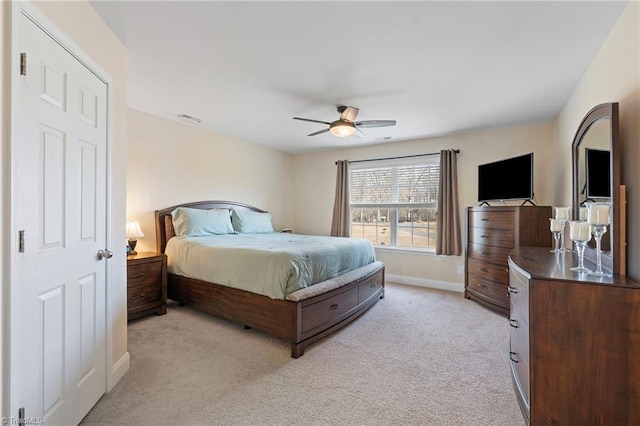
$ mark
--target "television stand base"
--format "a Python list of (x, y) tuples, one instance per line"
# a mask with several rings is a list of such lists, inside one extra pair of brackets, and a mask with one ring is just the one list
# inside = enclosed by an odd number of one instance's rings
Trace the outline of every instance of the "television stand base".
[(480, 202), (479, 207), (480, 207), (484, 205), (489, 206), (490, 208), (490, 204), (486, 201), (485, 201), (481, 203)]
[(525, 204), (529, 203), (533, 206), (536, 206), (536, 204), (530, 199), (528, 200), (523, 201), (521, 205), (520, 205), (521, 207), (527, 205)]

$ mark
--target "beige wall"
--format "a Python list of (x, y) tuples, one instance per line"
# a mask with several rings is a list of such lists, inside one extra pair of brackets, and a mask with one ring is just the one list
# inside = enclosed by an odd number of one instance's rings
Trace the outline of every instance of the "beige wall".
[(0, 5), (0, 34), (2, 35), (0, 43), (0, 137), (1, 144), (0, 155), (0, 162), (2, 166), (0, 174), (0, 195), (3, 207), (0, 211), (0, 242), (0, 289), (0, 417), (6, 417), (8, 410), (8, 396), (4, 393), (9, 374), (5, 361), (9, 350), (8, 344), (9, 334), (5, 329), (8, 325), (5, 319), (5, 302), (8, 298), (8, 289), (7, 285), (9, 281), (5, 275), (7, 271), (9, 259), (4, 259), (8, 254), (5, 248), (5, 242), (9, 240), (9, 230), (5, 222), (6, 218), (4, 206), (10, 205), (9, 194), (5, 187), (6, 181), (6, 174), (9, 169), (6, 165), (9, 142), (9, 129), (10, 81), (9, 77), (10, 67), (10, 44), (11, 38), (8, 33), (9, 29), (10, 4), (3, 1)]
[(127, 219), (139, 221), (145, 237), (138, 240), (137, 251), (155, 251), (155, 236), (154, 211), (184, 202), (208, 200), (232, 200), (252, 205), (268, 211), (273, 215), (274, 229), (293, 226), (291, 166), (292, 156), (275, 150), (216, 134), (207, 130), (172, 120), (129, 109), (128, 114), (128, 135), (129, 151), (127, 167)]
[[(553, 199), (555, 182), (553, 154), (553, 126), (549, 123), (486, 130), (427, 139), (297, 155), (294, 158), (293, 179), (295, 183), (294, 195), (295, 229), (297, 233), (328, 235), (330, 231), (335, 189), (336, 160), (346, 159), (354, 160), (437, 152), (443, 149), (459, 148), (458, 164), (460, 216), (464, 229), (464, 207), (477, 205), (477, 165), (534, 151), (534, 187), (538, 205), (549, 205)], [(464, 276), (458, 274), (458, 267), (464, 265), (464, 257), (448, 257), (386, 250), (377, 250), (378, 258), (387, 264), (387, 274), (409, 278), (407, 282), (415, 284), (437, 282), (464, 283)]]
[[(110, 187), (112, 192), (112, 202), (109, 220), (111, 232), (108, 238), (111, 242), (124, 241), (125, 208), (126, 136), (127, 51), (97, 14), (94, 8), (86, 0), (72, 2), (38, 2), (34, 3), (48, 18), (59, 29), (113, 78), (113, 96), (111, 100), (111, 112), (113, 116), (112, 153), (113, 165), (111, 171)], [(126, 257), (124, 251), (114, 250), (115, 256), (110, 260), (111, 264), (108, 293), (107, 334), (109, 351), (107, 358), (110, 369), (107, 373), (107, 387), (111, 388), (128, 367), (126, 323), (126, 282), (125, 275)], [(8, 220), (5, 209), (9, 205), (10, 197), (7, 179), (10, 164), (6, 156), (10, 145), (8, 125), (10, 121), (9, 98), (11, 59), (6, 51), (3, 53), (0, 79), (4, 90), (2, 94), (0, 129), (2, 136), (3, 184), (1, 188), (2, 193), (4, 221)], [(2, 35), (2, 46), (5, 50), (10, 47), (11, 39), (10, 24), (11, 20), (11, 2), (2, 2), (0, 9), (0, 31)], [(7, 269), (6, 246), (8, 228), (5, 223), (3, 238), (3, 293), (6, 297), (8, 282), (6, 278)], [(4, 329), (2, 354), (7, 355), (8, 342)], [(5, 375), (1, 384), (6, 385)], [(6, 405), (2, 414), (6, 413)]]
[(577, 128), (585, 114), (597, 104), (608, 102), (619, 102), (620, 122), (622, 182), (627, 185), (627, 210), (628, 244), (627, 251), (628, 273), (634, 280), (640, 281), (640, 220), (640, 156), (640, 3), (631, 2), (601, 48), (593, 62), (569, 98), (555, 122), (557, 167), (559, 178), (563, 185), (557, 186), (553, 199), (558, 204), (571, 205), (571, 144)]

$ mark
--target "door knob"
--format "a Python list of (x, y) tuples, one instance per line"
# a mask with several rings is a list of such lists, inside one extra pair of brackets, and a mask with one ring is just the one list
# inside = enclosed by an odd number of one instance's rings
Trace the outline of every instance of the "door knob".
[(113, 252), (109, 250), (105, 250), (99, 249), (97, 253), (97, 259), (100, 260), (106, 258), (108, 259), (113, 257)]

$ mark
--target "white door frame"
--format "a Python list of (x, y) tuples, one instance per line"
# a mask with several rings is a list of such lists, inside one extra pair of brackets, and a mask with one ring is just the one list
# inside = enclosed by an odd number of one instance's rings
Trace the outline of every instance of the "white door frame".
[[(84, 52), (47, 17), (34, 5), (28, 1), (8, 2), (2, 5), (10, 9), (11, 67), (9, 78), (11, 90), (10, 95), (9, 125), (10, 143), (3, 161), (4, 175), (7, 179), (4, 184), (4, 200), (5, 204), (3, 230), (3, 280), (1, 300), (3, 305), (0, 311), (3, 315), (1, 321), (2, 354), (0, 358), (2, 362), (2, 383), (0, 407), (0, 417), (15, 417), (18, 413), (9, 413), (11, 397), (10, 374), (11, 364), (9, 343), (11, 339), (11, 289), (14, 279), (12, 268), (16, 261), (18, 244), (18, 231), (16, 225), (16, 155), (17, 137), (15, 133), (16, 111), (16, 89), (14, 84), (20, 77), (20, 52), (18, 44), (18, 27), (21, 15), (25, 15), (107, 85), (107, 138), (106, 155), (107, 159), (106, 172), (106, 248), (113, 247), (111, 223), (112, 189), (112, 178), (114, 99), (113, 79), (107, 72)], [(105, 392), (113, 388), (117, 379), (114, 375), (113, 342), (114, 307), (112, 301), (112, 267), (110, 262), (106, 262), (106, 310), (105, 315), (106, 333), (106, 374), (107, 386)], [(6, 30), (4, 35), (10, 31)]]

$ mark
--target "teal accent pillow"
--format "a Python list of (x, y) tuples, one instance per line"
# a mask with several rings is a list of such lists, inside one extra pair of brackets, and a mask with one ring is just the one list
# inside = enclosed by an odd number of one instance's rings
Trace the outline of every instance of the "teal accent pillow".
[(195, 236), (214, 235), (233, 234), (235, 233), (231, 222), (231, 218), (229, 209), (212, 209), (208, 210), (178, 207), (171, 214), (176, 235), (181, 236)]
[(272, 224), (272, 218), (271, 214), (251, 211), (245, 211), (233, 209), (232, 212), (232, 223), (234, 230), (238, 233), (269, 233), (274, 232)]

